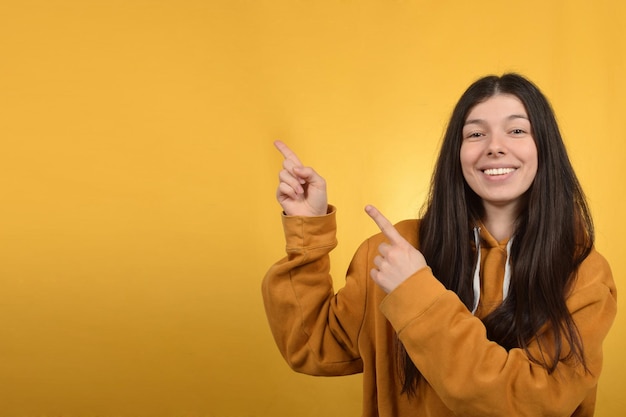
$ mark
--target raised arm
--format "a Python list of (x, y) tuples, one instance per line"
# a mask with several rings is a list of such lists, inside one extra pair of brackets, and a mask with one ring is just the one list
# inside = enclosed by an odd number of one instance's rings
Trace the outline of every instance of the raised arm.
[(333, 206), (328, 206), (325, 180), (309, 167), (304, 167), (294, 152), (282, 142), (276, 140), (275, 145), (284, 157), (277, 194), (277, 198), (284, 211), (283, 221), (287, 256), (276, 263), (269, 269), (262, 283), (263, 298), (268, 321), (278, 348), (292, 369), (307, 374), (328, 376), (352, 374), (362, 371), (362, 364), (357, 345), (364, 314), (365, 296), (363, 287), (356, 283), (355, 279), (347, 278), (346, 284), (339, 294), (334, 294), (333, 283), (330, 273), (330, 251), (337, 245), (336, 234), (335, 212)]

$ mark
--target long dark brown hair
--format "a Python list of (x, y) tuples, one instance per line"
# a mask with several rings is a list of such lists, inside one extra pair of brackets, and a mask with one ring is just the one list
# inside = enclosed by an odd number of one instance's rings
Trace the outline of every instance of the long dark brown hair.
[[(547, 99), (533, 83), (518, 74), (509, 73), (501, 76), (487, 76), (476, 81), (466, 90), (453, 110), (431, 181), (430, 193), (424, 208), (419, 231), (420, 249), (436, 277), (449, 289), (455, 292), (466, 306), (471, 310), (473, 301), (472, 277), (476, 261), (472, 230), (474, 226), (484, 215), (482, 201), (470, 188), (463, 177), (459, 157), (462, 140), (462, 131), (467, 115), (474, 106), (497, 94), (510, 94), (518, 98), (524, 105), (529, 118), (538, 156), (538, 169), (533, 183), (524, 196), (524, 206), (516, 222), (512, 246), (510, 251), (511, 281), (508, 297), (499, 307), (483, 319), (488, 338), (507, 349), (523, 348), (531, 361), (542, 365), (552, 374), (561, 360), (578, 361), (587, 371), (582, 342), (565, 301), (576, 270), (592, 249), (594, 238), (594, 227), (584, 195), (570, 162), (552, 109)], [(398, 342), (398, 363), (402, 377), (403, 391), (410, 395), (415, 393), (421, 374), (410, 359), (402, 344)], [(527, 348), (545, 325), (553, 338), (553, 346), (541, 346), (541, 357), (534, 357)]]

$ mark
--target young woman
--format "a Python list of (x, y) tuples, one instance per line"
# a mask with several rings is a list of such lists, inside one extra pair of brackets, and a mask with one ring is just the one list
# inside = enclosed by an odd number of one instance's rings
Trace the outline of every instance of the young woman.
[(363, 416), (592, 416), (594, 411), (596, 388), (602, 365), (602, 343), (616, 315), (616, 290), (608, 263), (593, 247), (594, 230), (585, 198), (571, 166), (550, 104), (534, 84), (517, 74), (484, 77), (471, 85), (457, 103), (448, 126), (432, 179), (430, 194), (421, 220), (406, 220), (394, 226), (371, 205), (366, 210), (383, 232), (366, 240), (357, 251), (348, 270), (344, 288), (334, 294), (329, 271), (329, 253), (335, 246), (335, 208), (327, 203), (325, 180), (310, 167), (306, 167), (284, 143), (275, 142), (285, 159), (279, 177), (277, 199), (284, 210), (283, 221), (288, 255), (270, 268), (261, 287), (270, 326), (281, 353), (294, 371), (327, 376), (363, 373)]

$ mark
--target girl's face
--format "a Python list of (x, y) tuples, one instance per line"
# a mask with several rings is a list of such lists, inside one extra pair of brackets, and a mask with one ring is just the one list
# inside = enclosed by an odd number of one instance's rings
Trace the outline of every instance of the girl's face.
[(536, 144), (531, 134), (531, 126), (525, 107), (517, 97), (509, 94), (497, 94), (474, 106), (467, 116), (463, 129), (463, 137), (460, 153), (460, 160), (464, 177), (470, 187), (482, 200), (487, 211), (493, 208), (510, 208), (516, 210), (523, 194), (529, 189), (537, 173), (538, 161)]

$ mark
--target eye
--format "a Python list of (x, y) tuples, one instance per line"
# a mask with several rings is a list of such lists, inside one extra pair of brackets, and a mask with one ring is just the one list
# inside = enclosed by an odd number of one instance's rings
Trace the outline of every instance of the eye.
[(527, 133), (526, 131), (522, 129), (516, 128), (517, 129), (513, 129), (509, 132), (514, 135), (523, 135)]
[(466, 140), (467, 139), (475, 139), (480, 138), (485, 135), (484, 134), (480, 132), (471, 132), (465, 135)]

